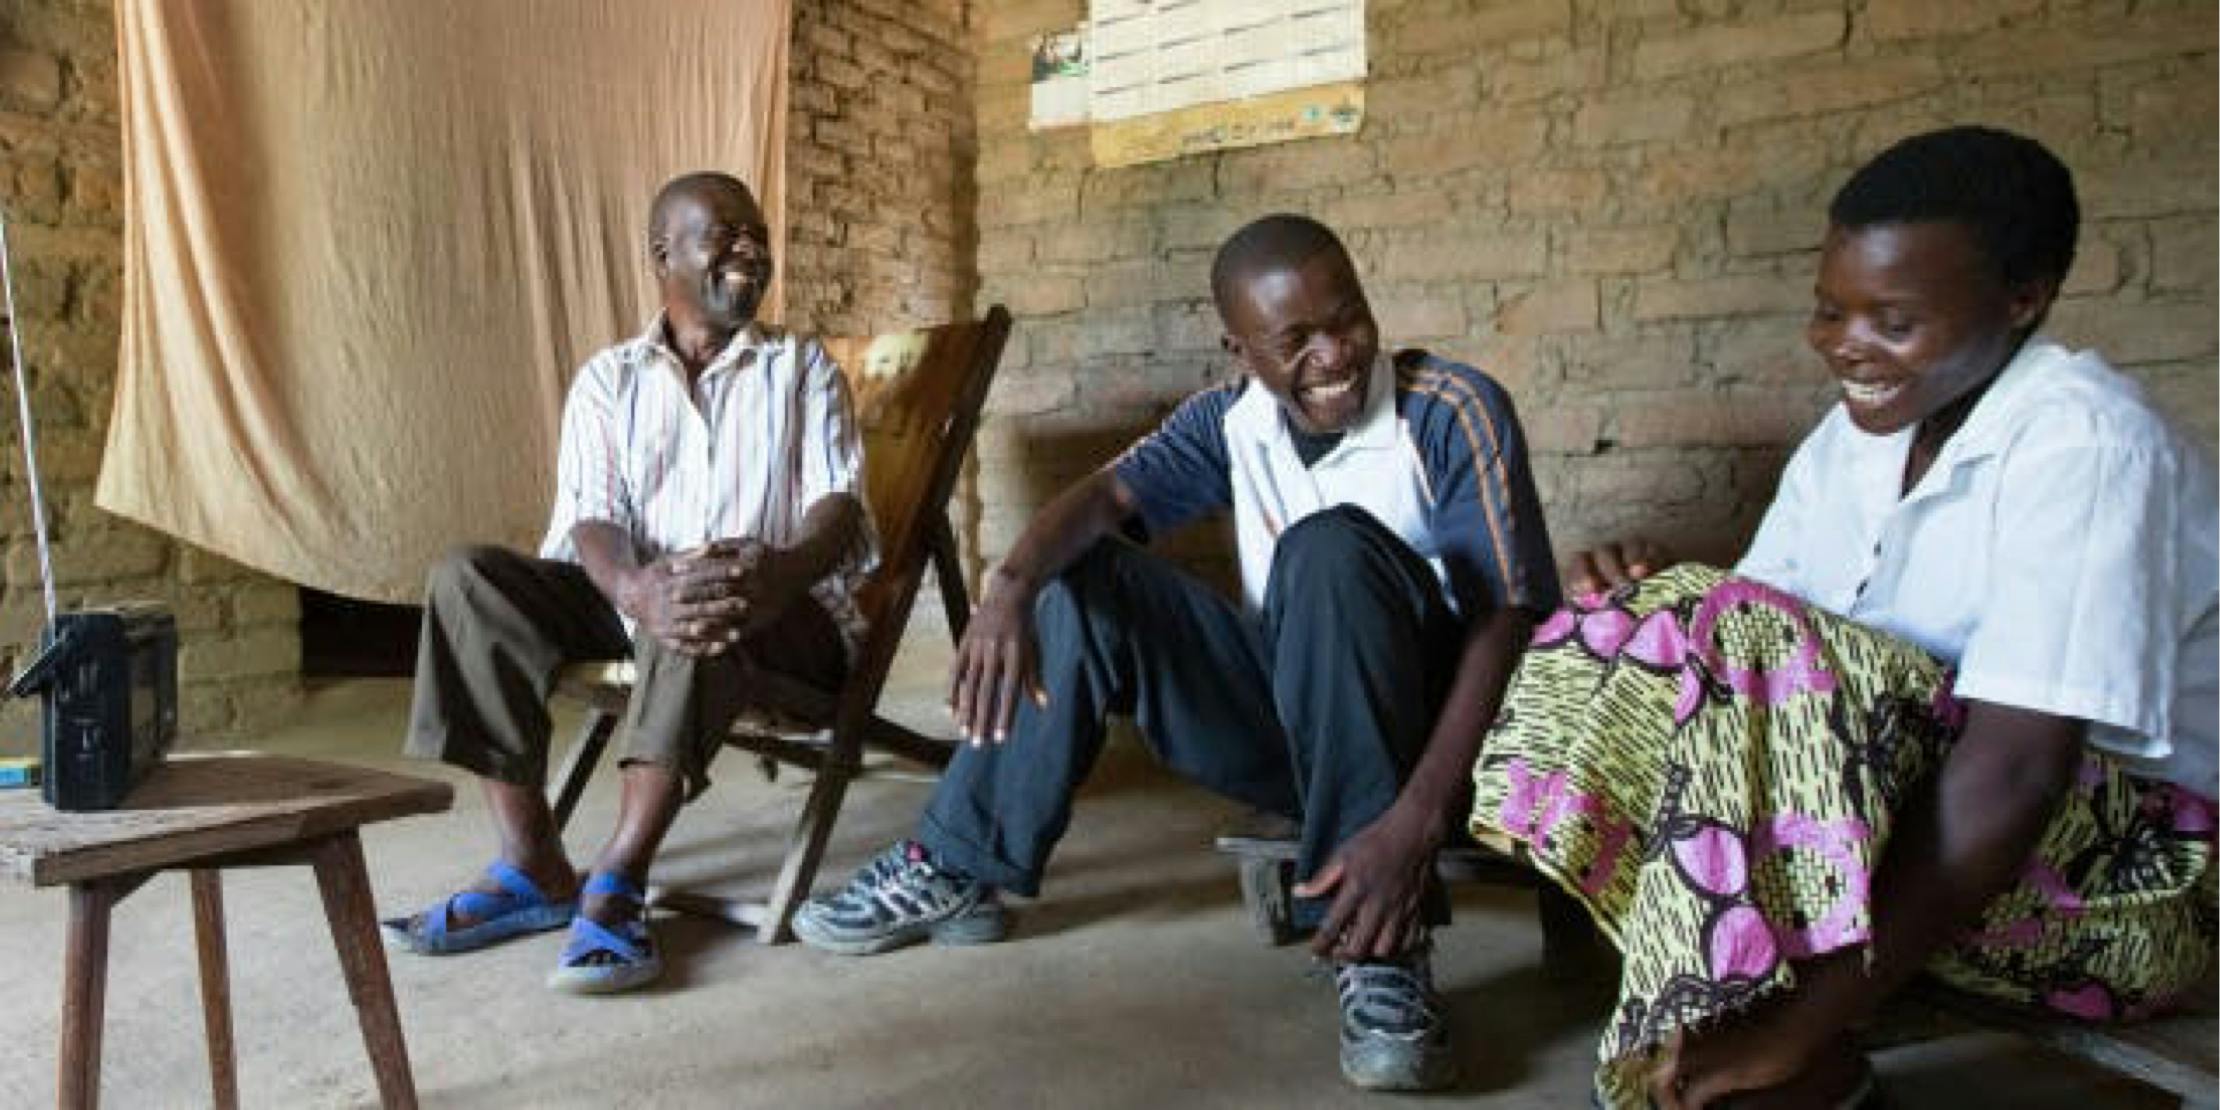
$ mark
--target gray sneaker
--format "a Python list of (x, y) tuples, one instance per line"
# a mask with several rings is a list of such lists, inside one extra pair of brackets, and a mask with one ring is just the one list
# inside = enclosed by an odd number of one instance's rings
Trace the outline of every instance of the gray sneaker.
[(1397, 961), (1342, 964), (1334, 968), (1340, 1007), (1340, 1066), (1345, 1079), (1361, 1089), (1387, 1091), (1421, 1091), (1442, 1089), (1454, 1081), (1456, 1070), (1440, 1001), (1433, 990), (1427, 951), (1422, 948)]
[(796, 936), (814, 948), (842, 955), (870, 955), (927, 939), (940, 944), (959, 945), (988, 943), (1002, 939), (1007, 931), (1007, 913), (991, 889), (974, 879), (937, 868), (929, 860), (922, 844), (902, 839), (858, 870), (841, 891), (811, 899), (796, 914), (791, 925)]

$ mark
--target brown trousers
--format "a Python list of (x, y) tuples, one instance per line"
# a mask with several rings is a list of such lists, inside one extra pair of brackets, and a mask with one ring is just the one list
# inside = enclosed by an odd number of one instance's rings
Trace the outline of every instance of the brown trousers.
[(708, 786), (707, 768), (732, 720), (748, 703), (747, 674), (761, 666), (826, 689), (836, 689), (848, 669), (838, 625), (808, 596), (796, 601), (770, 628), (722, 656), (702, 659), (672, 651), (650, 638), (633, 641), (616, 611), (579, 566), (489, 546), (469, 546), (448, 553), (429, 575), (406, 754), (434, 758), (486, 777), (533, 788), (545, 785), (552, 723), (546, 704), (562, 666), (575, 662), (635, 658), (635, 684), (625, 713), (623, 762), (643, 761), (671, 767), (685, 778), (689, 799)]

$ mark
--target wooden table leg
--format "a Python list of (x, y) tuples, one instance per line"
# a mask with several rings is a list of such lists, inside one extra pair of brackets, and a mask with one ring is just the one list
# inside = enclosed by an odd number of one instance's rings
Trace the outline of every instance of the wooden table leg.
[(190, 874), (203, 1009), (211, 1078), (212, 1104), (220, 1110), (236, 1110), (238, 1099), (235, 1045), (229, 992), (228, 959), (220, 870), (195, 868)]
[(359, 837), (353, 830), (321, 840), (313, 850), (314, 867), (329, 924), (379, 1088), (382, 1104), (390, 1110), (412, 1110), (417, 1104), (404, 1038), (385, 960)]
[(98, 880), (71, 885), (58, 1082), (58, 1104), (68, 1110), (90, 1110), (98, 1105), (104, 1001), (112, 907), (132, 886)]

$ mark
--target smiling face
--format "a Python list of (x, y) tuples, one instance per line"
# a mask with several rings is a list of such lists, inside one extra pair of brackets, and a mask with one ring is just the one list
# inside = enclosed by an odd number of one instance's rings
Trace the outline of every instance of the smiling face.
[(761, 303), (773, 273), (767, 226), (758, 205), (743, 188), (701, 186), (673, 196), (664, 211), (659, 234), (650, 242), (656, 277), (666, 312), (676, 317), (691, 318), (721, 330), (734, 331), (750, 323)]
[(1320, 434), (1346, 431), (1361, 416), (1378, 347), (1377, 326), (1346, 252), (1324, 248), (1294, 267), (1266, 266), (1236, 282), (1218, 306), (1225, 329), (1224, 347), (1277, 402), (1297, 429)]
[(2001, 370), (2055, 294), (2055, 282), (2033, 281), (2017, 289), (2006, 286), (1966, 226), (1944, 220), (1830, 228), (1823, 246), (1807, 340), (1840, 383), (1848, 415), (1861, 431), (1882, 436), (1916, 425), (1986, 384)]

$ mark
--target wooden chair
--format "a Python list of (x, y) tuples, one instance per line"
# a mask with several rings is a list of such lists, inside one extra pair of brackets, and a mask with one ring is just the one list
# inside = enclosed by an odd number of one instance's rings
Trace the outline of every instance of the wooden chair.
[[(876, 708), (928, 562), (933, 566), (952, 635), (961, 637), (970, 606), (946, 509), (1011, 327), (1009, 312), (997, 304), (981, 320), (874, 337), (830, 340), (825, 345), (848, 376), (864, 441), (865, 496), (880, 542), (880, 566), (860, 591), (858, 603), (871, 628), (843, 688), (828, 691), (774, 675), (763, 675), (760, 701), (736, 722), (724, 742), (755, 754), (768, 776), (782, 763), (804, 768), (816, 775), (771, 892), (763, 902), (724, 899), (683, 892), (657, 892), (657, 905), (720, 917), (755, 928), (762, 944), (790, 940), (789, 921), (810, 888), (849, 782), (860, 775), (866, 744), (937, 769), (945, 764), (953, 748), (877, 716)], [(633, 679), (631, 661), (568, 667), (558, 689), (588, 701), (591, 709), (556, 784), (553, 807), (559, 828), (566, 824), (623, 712)]]

